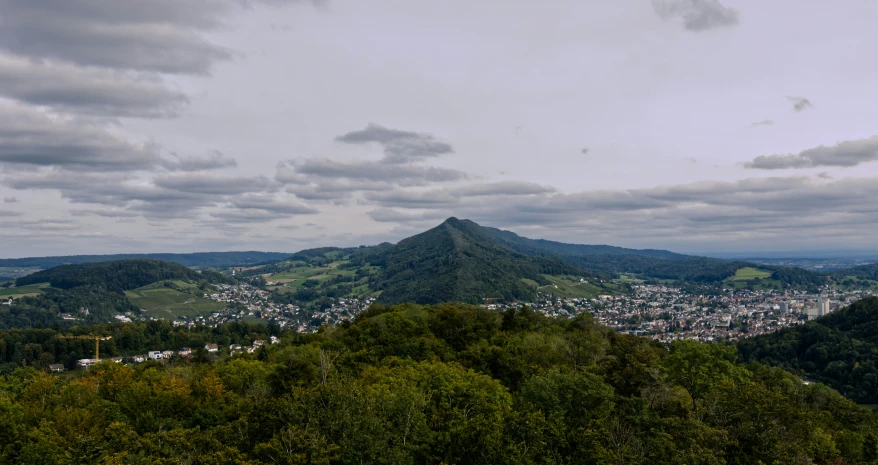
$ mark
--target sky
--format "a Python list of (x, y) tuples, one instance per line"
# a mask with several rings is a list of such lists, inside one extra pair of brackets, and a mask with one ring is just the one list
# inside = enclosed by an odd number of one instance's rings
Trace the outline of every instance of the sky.
[(869, 55), (878, 43), (878, 2), (850, 0), (836, 6), (814, 0), (556, 0), (551, 3), (501, 0), (432, 2), (389, 0), (0, 0), (0, 257), (133, 252), (180, 252), (242, 250), (295, 251), (309, 247), (366, 245), (405, 238), (455, 216), (534, 238), (702, 253), (878, 251), (878, 61)]

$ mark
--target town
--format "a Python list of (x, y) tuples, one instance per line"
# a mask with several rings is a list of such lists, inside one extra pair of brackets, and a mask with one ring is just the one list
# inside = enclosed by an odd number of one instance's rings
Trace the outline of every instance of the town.
[[(848, 290), (824, 289), (821, 294), (809, 294), (804, 291), (790, 290), (784, 292), (741, 289), (726, 289), (721, 295), (702, 295), (669, 285), (633, 284), (631, 295), (601, 295), (594, 298), (559, 298), (541, 291), (536, 302), (488, 303), (487, 308), (499, 310), (528, 307), (549, 316), (567, 318), (585, 312), (592, 314), (597, 321), (618, 332), (647, 337), (666, 343), (679, 339), (732, 342), (745, 338), (772, 332), (825, 315), (874, 293), (870, 290)], [(204, 298), (226, 304), (226, 308), (205, 316), (181, 317), (172, 324), (191, 326), (202, 325), (211, 327), (233, 321), (264, 321), (302, 333), (314, 333), (323, 325), (334, 325), (350, 320), (373, 304), (375, 299), (336, 298), (331, 305), (324, 308), (304, 308), (296, 305), (273, 302), (270, 292), (245, 283), (216, 285)]]

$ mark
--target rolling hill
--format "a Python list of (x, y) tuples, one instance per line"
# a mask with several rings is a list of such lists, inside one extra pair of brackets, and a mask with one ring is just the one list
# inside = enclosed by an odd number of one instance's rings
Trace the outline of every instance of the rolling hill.
[(383, 303), (413, 302), (418, 303), (462, 302), (476, 303), (485, 298), (498, 298), (505, 301), (520, 300), (532, 301), (536, 293), (522, 278), (529, 279), (541, 284), (549, 284), (542, 274), (581, 274), (582, 272), (553, 258), (528, 256), (498, 245), (485, 235), (485, 230), (474, 223), (451, 218), (435, 228), (404, 240), (383, 252), (379, 253), (373, 263), (384, 267), (377, 287), (382, 290), (379, 301)]
[[(628, 249), (614, 246), (569, 244), (539, 239), (531, 239), (520, 236), (512, 232), (481, 226), (471, 221), (450, 218), (438, 227), (385, 248), (383, 254), (392, 257), (398, 255), (405, 258), (396, 261), (404, 261), (421, 255), (417, 248), (426, 251), (444, 241), (446, 251), (452, 242), (449, 237), (467, 238), (458, 242), (463, 247), (500, 257), (510, 253), (518, 260), (529, 258), (538, 262), (537, 267), (549, 267), (556, 271), (547, 274), (567, 273), (558, 267), (558, 262), (580, 274), (589, 273), (616, 278), (621, 274), (636, 275), (640, 277), (703, 283), (718, 283), (736, 276), (738, 269), (749, 268), (763, 270), (760, 276), (775, 281), (777, 285), (819, 286), (826, 282), (826, 276), (798, 268), (760, 266), (750, 263), (684, 255), (662, 250), (646, 249)], [(522, 274), (523, 269), (513, 266), (510, 271)], [(441, 231), (455, 232), (451, 236), (441, 235)], [(483, 264), (493, 264), (490, 260)], [(524, 267), (529, 271), (534, 267)]]
[[(172, 308), (187, 312), (210, 311), (215, 309), (202, 299), (186, 290), (201, 282), (219, 283), (228, 281), (221, 273), (206, 270), (199, 272), (178, 264), (148, 259), (135, 259), (59, 266), (16, 279), (16, 287), (5, 290), (34, 289), (35, 293), (18, 299), (14, 305), (0, 307), (0, 327), (10, 327), (51, 326), (60, 322), (59, 314), (71, 314), (81, 322), (96, 323), (111, 321), (118, 313), (137, 312), (142, 308), (146, 310), (167, 310)], [(168, 289), (147, 292), (150, 286), (166, 282), (171, 284)], [(135, 298), (139, 298), (139, 306), (131, 302)], [(162, 308), (165, 303), (169, 308)]]
[(187, 267), (202, 268), (219, 268), (240, 265), (251, 265), (280, 260), (289, 256), (289, 253), (243, 251), (241, 252), (211, 252), (182, 254), (166, 253), (140, 254), (87, 255), (34, 257), (7, 259), (0, 259), (0, 268), (35, 268), (46, 269), (62, 265), (91, 263), (137, 259), (151, 259), (180, 264)]
[(829, 385), (848, 397), (860, 403), (878, 404), (878, 298), (871, 297), (859, 301), (845, 308), (800, 326), (788, 328), (777, 332), (741, 341), (738, 345), (739, 352), (743, 360), (779, 366)]
[[(438, 226), (394, 244), (384, 243), (376, 246), (349, 248), (326, 247), (304, 250), (277, 262), (241, 271), (240, 277), (261, 275), (278, 284), (272, 289), (284, 294), (283, 302), (305, 304), (326, 297), (378, 297), (380, 303), (391, 304), (410, 302), (429, 304), (444, 302), (480, 303), (484, 298), (496, 298), (502, 301), (533, 301), (538, 289), (566, 296), (592, 297), (601, 293), (611, 294), (620, 291), (600, 282), (615, 280), (628, 283), (643, 279), (660, 279), (727, 287), (780, 288), (791, 286), (814, 288), (826, 283), (826, 276), (800, 269), (754, 265), (750, 263), (684, 255), (662, 250), (641, 250), (602, 245), (581, 245), (526, 238), (511, 232), (483, 226), (469, 220), (450, 218)], [(304, 282), (319, 278), (319, 282), (303, 287)], [(581, 282), (580, 278), (590, 278), (591, 283)], [(602, 285), (600, 289), (590, 284)]]

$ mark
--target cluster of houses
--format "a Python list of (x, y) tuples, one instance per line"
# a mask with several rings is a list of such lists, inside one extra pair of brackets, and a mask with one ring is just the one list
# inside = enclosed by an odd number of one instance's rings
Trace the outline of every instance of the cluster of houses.
[[(187, 359), (192, 355), (193, 351), (190, 347), (185, 347), (177, 351), (150, 351), (142, 355), (135, 355), (130, 357), (130, 362), (135, 364), (144, 362), (148, 360), (167, 360), (177, 355)], [(277, 344), (281, 341), (275, 336), (271, 336), (268, 342), (264, 340), (257, 340), (253, 342), (251, 346), (243, 346), (239, 344), (231, 344), (229, 347), (229, 354), (233, 355), (245, 353), (253, 353), (261, 347), (267, 344)], [(77, 361), (77, 367), (82, 368), (89, 368), (99, 361), (95, 359), (81, 359)], [(209, 353), (218, 353), (219, 349), (218, 344), (205, 344), (205, 350)], [(50, 370), (54, 372), (64, 371), (64, 366), (60, 364), (54, 364), (49, 366)], [(116, 363), (123, 363), (124, 357), (112, 357), (104, 360), (110, 360)]]

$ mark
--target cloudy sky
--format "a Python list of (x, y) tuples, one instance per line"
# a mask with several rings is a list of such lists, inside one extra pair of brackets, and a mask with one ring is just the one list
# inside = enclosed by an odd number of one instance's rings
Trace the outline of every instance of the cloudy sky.
[(870, 56), (878, 43), (878, 2), (850, 0), (837, 5), (808, 0), (645, 0), (532, 2), (501, 0), (432, 2), (403, 0), (0, 0), (0, 257), (60, 254), (232, 250), (290, 251), (325, 245), (355, 245), (397, 240), (454, 216), (536, 237), (573, 242), (661, 248), (694, 253), (842, 250), (878, 250), (878, 57)]

